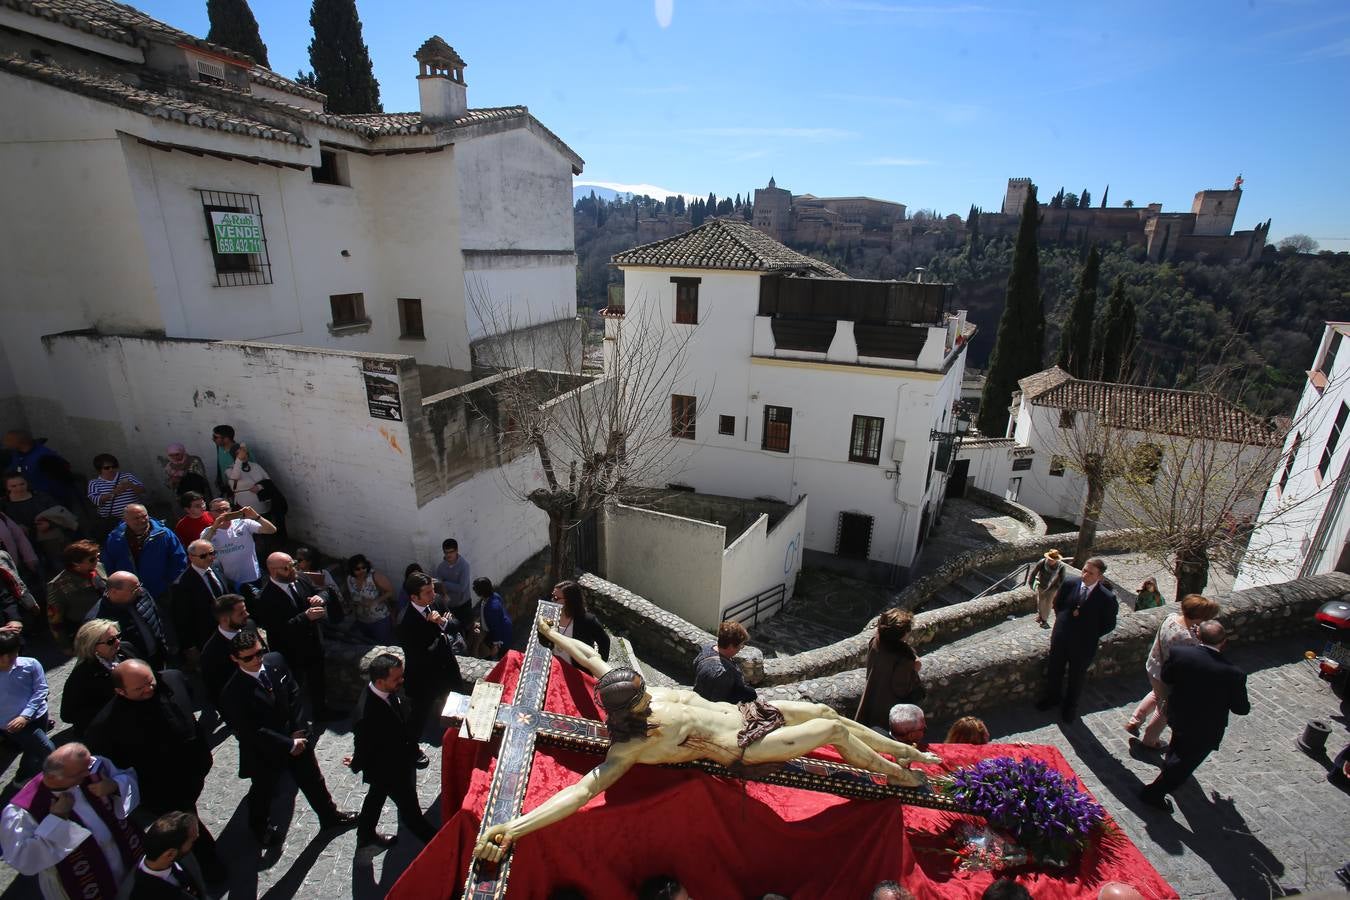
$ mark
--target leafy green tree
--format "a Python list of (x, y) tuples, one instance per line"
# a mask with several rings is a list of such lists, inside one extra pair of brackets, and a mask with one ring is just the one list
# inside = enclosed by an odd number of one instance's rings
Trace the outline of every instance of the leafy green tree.
[(1034, 184), (1028, 192), (1022, 212), (1004, 306), (982, 396), (978, 425), (985, 435), (1000, 437), (1006, 432), (1011, 395), (1018, 380), (1041, 369), (1043, 364), (1045, 319), (1039, 284), (1039, 251), (1037, 241), (1039, 211)]
[(1137, 313), (1134, 302), (1126, 295), (1123, 278), (1118, 277), (1116, 281), (1103, 318), (1098, 324), (1094, 347), (1095, 373), (1101, 381), (1118, 382), (1124, 380), (1127, 376), (1137, 337)]
[(1100, 255), (1095, 243), (1091, 248), (1080, 274), (1077, 293), (1068, 318), (1061, 333), (1057, 365), (1077, 378), (1087, 378), (1091, 376), (1092, 342), (1100, 263)]
[(1300, 233), (1291, 235), (1281, 240), (1278, 245), (1279, 250), (1285, 252), (1311, 254), (1318, 250), (1319, 244), (1315, 239), (1305, 234)]
[(1061, 199), (1061, 206), (1064, 208), (1076, 208), (1079, 204), (1079, 200), (1078, 195), (1072, 192), (1064, 193)]
[(206, 40), (246, 54), (263, 67), (269, 67), (266, 47), (260, 36), (258, 24), (246, 0), (206, 0), (210, 28)]
[(354, 0), (313, 0), (310, 15), (314, 36), (309, 45), (309, 54), (317, 89), (327, 95), (327, 111), (336, 114), (382, 113), (378, 82), (374, 76), (367, 46), (362, 38), (362, 28)]

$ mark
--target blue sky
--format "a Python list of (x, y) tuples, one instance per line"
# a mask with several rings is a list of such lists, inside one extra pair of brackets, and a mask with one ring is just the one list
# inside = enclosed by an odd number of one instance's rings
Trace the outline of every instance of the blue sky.
[[(775, 176), (780, 186), (821, 195), (865, 194), (963, 216), (972, 202), (996, 210), (1009, 176), (1032, 176), (1043, 192), (1090, 189), (1096, 205), (1109, 182), (1111, 204), (1161, 202), (1166, 210), (1188, 210), (1197, 189), (1229, 187), (1239, 172), (1246, 181), (1238, 228), (1272, 217), (1274, 240), (1296, 231), (1311, 234), (1325, 249), (1350, 250), (1350, 4), (1342, 0), (1152, 3), (1047, 2), (987, 3), (881, 0), (646, 0), (492, 4), (419, 0), (357, 0), (386, 111), (417, 109), (415, 49), (429, 34), (441, 34), (465, 59), (471, 106), (524, 104), (587, 160), (581, 181), (654, 185), (686, 193), (744, 194)], [(273, 68), (289, 77), (308, 64), (308, 0), (253, 0)], [(204, 0), (133, 0), (134, 6), (203, 37), (208, 29)]]

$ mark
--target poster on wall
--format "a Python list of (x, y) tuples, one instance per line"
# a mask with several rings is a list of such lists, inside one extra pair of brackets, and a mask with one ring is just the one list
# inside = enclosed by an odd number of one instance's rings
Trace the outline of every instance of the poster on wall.
[(366, 359), (362, 363), (362, 370), (368, 401), (369, 414), (373, 418), (395, 421), (402, 421), (398, 366), (392, 361)]
[(210, 211), (215, 252), (219, 254), (261, 254), (263, 250), (263, 235), (261, 217), (252, 213), (229, 211)]

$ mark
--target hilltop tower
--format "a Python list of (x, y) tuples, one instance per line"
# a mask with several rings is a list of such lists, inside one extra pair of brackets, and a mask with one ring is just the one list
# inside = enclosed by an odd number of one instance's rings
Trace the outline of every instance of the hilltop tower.
[(1006, 192), (1001, 212), (1006, 215), (1020, 216), (1033, 183), (1030, 178), (1009, 178)]
[(1195, 224), (1193, 234), (1204, 236), (1226, 236), (1231, 234), (1242, 192), (1240, 177), (1231, 190), (1203, 190), (1195, 194), (1191, 213), (1195, 216)]
[(792, 222), (791, 218), (792, 204), (792, 192), (777, 187), (772, 176), (767, 187), (755, 190), (753, 208), (753, 226), (776, 240), (782, 241), (791, 239)]

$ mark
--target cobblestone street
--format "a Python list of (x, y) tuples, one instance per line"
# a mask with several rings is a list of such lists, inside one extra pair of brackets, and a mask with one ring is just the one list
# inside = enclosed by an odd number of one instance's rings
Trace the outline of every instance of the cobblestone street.
[[(1248, 672), (1253, 711), (1249, 717), (1235, 718), (1222, 749), (1211, 756), (1177, 798), (1172, 817), (1144, 807), (1134, 796), (1142, 780), (1151, 780), (1158, 761), (1144, 754), (1132, 758), (1122, 723), (1147, 686), (1143, 674), (1090, 685), (1084, 696), (1082, 725), (1065, 728), (1049, 715), (1020, 707), (985, 716), (996, 741), (1044, 743), (1058, 747), (1138, 847), (1184, 897), (1262, 898), (1338, 887), (1332, 871), (1350, 858), (1344, 824), (1350, 821), (1350, 796), (1327, 783), (1325, 767), (1293, 746), (1307, 719), (1321, 717), (1334, 723), (1329, 747), (1333, 754), (1348, 741), (1342, 704), (1301, 657), (1306, 641), (1291, 639), (1232, 650), (1233, 658)], [(247, 784), (236, 777), (236, 741), (227, 737), (218, 747), (201, 810), (233, 872), (229, 898), (381, 897), (421, 846), (405, 833), (394, 848), (378, 856), (356, 853), (354, 831), (319, 835), (313, 813), (299, 797), (282, 852), (260, 857), (245, 826), (242, 802)], [(333, 794), (341, 808), (358, 809), (366, 789), (340, 762), (351, 750), (351, 737), (344, 726), (321, 739), (317, 753)], [(0, 865), (0, 900), (38, 897), (34, 882)], [(434, 764), (418, 776), (423, 805), (437, 808), (439, 755), (429, 748)], [(67, 662), (49, 672), (55, 697), (70, 666)], [(392, 804), (384, 815), (383, 830), (395, 830)], [(939, 737), (946, 723), (933, 722), (929, 736)], [(3, 776), (13, 775), (12, 761)]]

